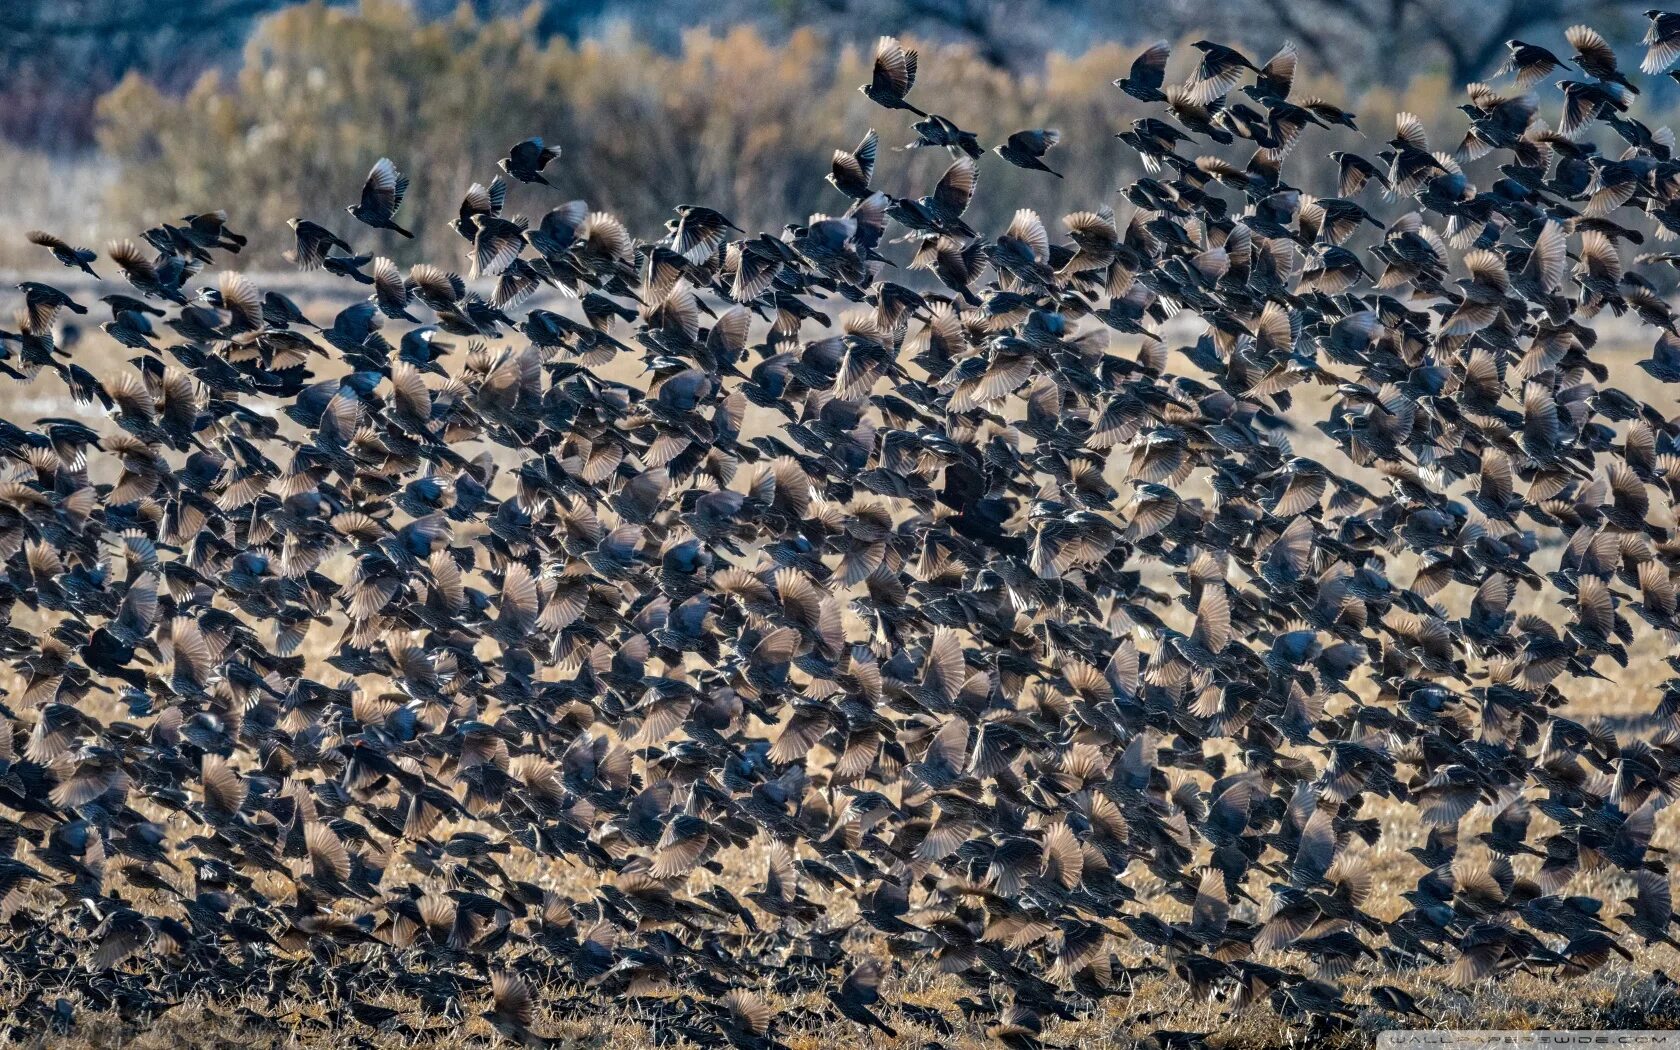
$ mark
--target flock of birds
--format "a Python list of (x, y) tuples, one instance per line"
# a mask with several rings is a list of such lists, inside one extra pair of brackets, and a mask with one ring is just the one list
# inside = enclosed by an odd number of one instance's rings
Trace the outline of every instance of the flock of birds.
[[(1680, 789), (1680, 676), (1653, 690), (1648, 739), (1563, 715), (1571, 682), (1626, 659), (1637, 629), (1680, 636), (1673, 502), (1680, 498), (1680, 421), (1606, 383), (1592, 323), (1625, 314), (1656, 333), (1649, 375), (1680, 383), (1677, 318), (1641, 269), (1680, 258), (1626, 247), (1680, 233), (1680, 165), (1672, 134), (1628, 115), (1636, 85), (1597, 32), (1576, 26), (1568, 58), (1517, 40), (1496, 84), (1470, 87), (1469, 129), (1453, 154), (1433, 151), (1409, 113), (1378, 154), (1337, 153), (1339, 195), (1314, 197), (1285, 181), (1286, 157), (1354, 114), (1292, 92), (1293, 48), (1263, 64), (1209, 41), (1187, 83), (1167, 85), (1168, 45), (1149, 47), (1116, 86), (1165, 110), (1120, 133), (1150, 173), (1123, 189), (1128, 218), (1106, 207), (1065, 216), (1058, 237), (1028, 208), (993, 238), (964, 222), (987, 153), (976, 135), (918, 107), (916, 53), (883, 38), (865, 96), (914, 117), (915, 145), (954, 157), (927, 197), (895, 198), (876, 188), (877, 132), (832, 159), (843, 212), (751, 237), (714, 209), (685, 204), (651, 243), (578, 200), (531, 224), (504, 213), (510, 182), (546, 186), (561, 150), (522, 141), (460, 205), (468, 275), (371, 256), (324, 221), (294, 219), (296, 266), (329, 274), (357, 297), (327, 325), (238, 272), (201, 276), (247, 246), (221, 213), (196, 214), (97, 253), (32, 233), (66, 267), (127, 280), (93, 305), (32, 281), (0, 364), (16, 379), (58, 384), (112, 423), (0, 421), (0, 649), (17, 674), (0, 735), (0, 903), (12, 1033), (71, 1028), (84, 1008), (143, 1024), (192, 997), (242, 1024), (319, 1024), (287, 1003), (331, 1003), (348, 1039), (417, 1038), (475, 1016), (524, 1046), (558, 1045), (557, 1020), (636, 1019), (657, 1042), (768, 1049), (803, 1031), (835, 1039), (989, 1037), (1023, 1050), (1151, 976), (1231, 1012), (1266, 1009), (1310, 1033), (1431, 1020), (1397, 976), (1420, 968), (1465, 986), (1517, 970), (1571, 978), (1677, 937), (1665, 849), (1651, 843), (1658, 813)], [(63, 344), (64, 321), (101, 307), (127, 365), (96, 377)], [(406, 177), (381, 158), (348, 214), (401, 237)], [(1424, 829), (1401, 900), (1377, 892), (1371, 863), (1397, 825), (1379, 805)], [(1292, 451), (1291, 401), (1299, 385), (1320, 388), (1335, 464)], [(1023, 130), (994, 149), (1001, 161), (1049, 174), (1055, 131)], [(894, 991), (902, 972), (939, 973), (963, 987), (948, 1011)], [(1680, 59), (1680, 15), (1653, 12), (1645, 74)], [(1527, 91), (1560, 70), (1563, 105), (1555, 130)], [(1255, 148), (1243, 166), (1195, 151), (1239, 138)], [(566, 312), (519, 306), (543, 287), (576, 299)], [(1514, 613), (1518, 590), (1537, 591), (1556, 617)], [(1151, 1045), (1193, 1048), (1206, 1033), (1155, 1030)], [(1461, 165), (1493, 154), (1498, 177), (1479, 188)], [(1407, 210), (1385, 227), (1366, 210), (1382, 195)], [(637, 383), (602, 376), (620, 358), (645, 369)], [(1174, 331), (1190, 372), (1168, 367)]]

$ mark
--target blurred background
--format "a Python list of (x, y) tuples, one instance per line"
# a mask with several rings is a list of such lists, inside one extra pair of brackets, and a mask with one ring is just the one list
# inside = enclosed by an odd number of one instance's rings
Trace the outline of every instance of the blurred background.
[[(1562, 28), (1586, 20), (1632, 56), (1651, 0), (1152, 0), (471, 0), (364, 0), (360, 4), (277, 0), (5, 0), (0, 6), (0, 209), (0, 269), (40, 263), (19, 232), (40, 226), (93, 248), (159, 220), (219, 207), (254, 241), (252, 268), (282, 269), (286, 220), (299, 212), (327, 220), (356, 193), (372, 159), (386, 153), (414, 178), (407, 216), (420, 224), (418, 242), (390, 246), (399, 264), (460, 250), (444, 224), (470, 181), (487, 181), (509, 143), (536, 133), (564, 147), (555, 180), (561, 193), (616, 212), (640, 235), (654, 234), (675, 202), (706, 202), (748, 229), (773, 228), (839, 202), (822, 180), (832, 148), (851, 148), (870, 125), (883, 131), (881, 189), (924, 193), (948, 160), (940, 150), (896, 155), (885, 148), (910, 140), (907, 124), (860, 96), (876, 35), (898, 33), (924, 52), (914, 98), (976, 131), (988, 146), (1021, 127), (1058, 126), (1066, 137), (1054, 156), (1065, 182), (991, 165), (976, 206), (981, 230), (1000, 225), (1023, 202), (1050, 216), (1102, 203), (1136, 174), (1114, 134), (1142, 111), (1111, 85), (1139, 48), (1158, 38), (1176, 41), (1172, 78), (1192, 68), (1188, 43), (1205, 36), (1235, 44), (1260, 63), (1286, 38), (1299, 45), (1304, 69), (1296, 90), (1371, 115), (1364, 142), (1351, 134), (1291, 161), (1302, 185), (1322, 185), (1329, 148), (1378, 151), (1396, 108), (1419, 112), (1449, 150), (1462, 132), (1462, 86), (1493, 73), (1513, 36), (1565, 50)], [(1665, 79), (1648, 89), (1641, 114), (1655, 127), (1680, 103), (1680, 87)], [(539, 214), (557, 200), (549, 192), (513, 201), (509, 211)], [(1556, 124), (1556, 88), (1542, 86), (1542, 114)]]

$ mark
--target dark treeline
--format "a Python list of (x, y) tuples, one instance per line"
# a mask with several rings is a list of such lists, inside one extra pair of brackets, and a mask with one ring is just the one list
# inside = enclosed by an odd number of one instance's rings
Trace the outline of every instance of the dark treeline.
[[(235, 68), (206, 74), (186, 91), (136, 74), (117, 86), (99, 104), (100, 161), (116, 172), (101, 216), (75, 232), (94, 243), (135, 224), (171, 220), (212, 200), (265, 245), (284, 242), (286, 222), (325, 185), (345, 190), (358, 183), (370, 154), (388, 153), (413, 172), (412, 201), (427, 214), (448, 214), (469, 182), (489, 180), (481, 159), (535, 129), (565, 150), (555, 178), (560, 190), (615, 213), (642, 235), (655, 234), (672, 200), (703, 200), (753, 227), (775, 228), (833, 206), (824, 175), (833, 149), (850, 149), (869, 125), (882, 127), (882, 187), (893, 194), (927, 193), (945, 163), (942, 151), (894, 152), (915, 136), (890, 130), (855, 87), (868, 76), (869, 46), (836, 46), (820, 27), (778, 34), (749, 27), (686, 34), (668, 50), (624, 33), (576, 44), (542, 32), (542, 9), (484, 18), (465, 10), (438, 20), (398, 3), (370, 3), (358, 8), (300, 5), (260, 22)], [(980, 42), (924, 43), (923, 81), (948, 115), (990, 147), (1021, 127), (1058, 127), (1066, 144), (1057, 151), (1064, 180), (1036, 180), (1008, 165), (989, 172), (974, 218), (981, 228), (1002, 227), (1017, 204), (1030, 204), (1049, 217), (1102, 206), (1142, 171), (1115, 136), (1145, 108), (1112, 86), (1137, 50), (1116, 44), (1095, 45), (1076, 56), (1052, 53), (1026, 74), (1001, 66)], [(1449, 75), (1415, 76), (1398, 92), (1302, 71), (1301, 90), (1340, 105), (1375, 112), (1414, 111), (1441, 139), (1463, 135)], [(1339, 127), (1291, 160), (1303, 178), (1322, 180), (1333, 174), (1329, 151), (1371, 146), (1360, 134)], [(399, 263), (454, 252), (453, 235), (441, 221), (419, 230), (417, 241), (389, 246)], [(546, 194), (516, 188), (508, 211), (532, 216), (552, 205)], [(1199, 147), (1241, 163), (1253, 148), (1240, 139), (1227, 148), (1205, 140)], [(284, 265), (273, 250), (257, 264)]]
[[(832, 47), (869, 44), (872, 33), (886, 27), (929, 40), (967, 45), (987, 65), (1017, 74), (1042, 71), (1051, 55), (1083, 52), (1095, 42), (1137, 43), (1200, 33), (1236, 35), (1261, 50), (1293, 38), (1317, 67), (1336, 66), (1355, 88), (1402, 86), (1420, 71), (1443, 74), (1457, 86), (1483, 76), (1499, 61), (1505, 38), (1556, 33), (1573, 21), (1588, 19), (1610, 32), (1633, 31), (1645, 3), (1610, 0), (1491, 0), (1470, 4), (1439, 0), (1245, 0), (1216, 4), (1171, 0), (1139, 4), (1060, 0), (469, 0), (410, 0), (401, 6), (420, 21), (518, 17), (536, 41), (597, 39), (632, 26), (637, 37), (666, 54), (679, 53), (686, 33), (696, 28), (714, 32), (745, 24), (779, 43), (800, 29), (815, 32)], [(132, 71), (179, 93), (206, 70), (238, 68), (242, 46), (260, 33), (264, 18), (293, 6), (295, 0), (17, 0), (0, 6), (0, 136), (17, 144), (59, 152), (86, 148), (94, 141), (96, 100)]]

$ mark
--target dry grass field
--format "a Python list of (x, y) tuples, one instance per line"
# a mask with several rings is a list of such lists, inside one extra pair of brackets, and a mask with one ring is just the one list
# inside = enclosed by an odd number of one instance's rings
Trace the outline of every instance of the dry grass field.
[[(1467, 989), (1453, 988), (1432, 969), (1395, 976), (1368, 965), (1349, 979), (1349, 1001), (1360, 1005), (1372, 983), (1396, 984), (1413, 993), (1432, 1026), (1466, 1028), (1643, 1028), (1680, 1026), (1680, 991), (1667, 975), (1680, 973), (1680, 955), (1660, 945), (1571, 981), (1517, 971)], [(340, 993), (215, 1003), (189, 998), (151, 1025), (136, 1025), (82, 1003), (73, 1030), (54, 1035), (0, 1025), (0, 1045), (12, 1038), (29, 1045), (158, 1048), (187, 1045), (240, 1047), (449, 1046), (481, 1045), (498, 1037), (470, 1011), (460, 1024), (413, 1017), (413, 1033), (378, 1032), (347, 1018)], [(1296, 1045), (1300, 1032), (1263, 1007), (1232, 1016), (1221, 1003), (1191, 1000), (1181, 979), (1144, 972), (1130, 983), (1130, 993), (1110, 998), (1077, 1022), (1047, 1025), (1044, 1043), (1069, 1047), (1130, 1046), (1161, 1029), (1206, 1033), (1211, 1046), (1249, 1048)], [(1650, 736), (1665, 729), (1651, 719), (1674, 650), (1671, 641), (1642, 628), (1625, 670), (1600, 660), (1606, 681), (1574, 681), (1564, 713), (1579, 720), (1606, 719), (1624, 734)], [(580, 1047), (632, 1048), (664, 1042), (650, 1011), (629, 1002), (619, 1013), (579, 1012), (563, 988), (540, 993), (537, 1029)], [(1398, 894), (1414, 883), (1422, 868), (1404, 851), (1423, 842), (1424, 831), (1411, 808), (1389, 803), (1366, 814), (1383, 821), (1382, 841), (1370, 852), (1377, 881), (1378, 918), (1391, 918), (1405, 906)], [(938, 1032), (903, 1016), (891, 1016), (900, 1038), (888, 1041), (847, 1022), (791, 1031), (783, 1037), (796, 1050), (844, 1046), (995, 1046), (980, 1022)], [(892, 959), (889, 1001), (946, 1007), (974, 991), (917, 958)], [(41, 378), (34, 387), (0, 386), (0, 417), (23, 423), (49, 415), (77, 416), (99, 426), (98, 414), (71, 404), (54, 378)], [(1648, 348), (1608, 338), (1597, 354), (1612, 372), (1611, 383), (1672, 413), (1677, 408), (1673, 394), (1658, 388), (1633, 364)], [(580, 864), (535, 861), (517, 852), (508, 867), (511, 875), (582, 897), (593, 891), (598, 874)], [(1305, 387), (1291, 420), (1299, 426), (1295, 449), (1345, 473), (1358, 473), (1311, 425), (1318, 411)], [(692, 890), (715, 878), (739, 893), (760, 878), (762, 858), (751, 851), (730, 853), (722, 875), (697, 872)], [(122, 367), (124, 355), (90, 326), (75, 359), (98, 376)], [(340, 634), (336, 626), (315, 628), (302, 651), (314, 675), (333, 682), (343, 676), (321, 663)], [(1162, 918), (1178, 919), (1188, 912), (1134, 867), (1130, 883)], [(1566, 892), (1592, 893), (1612, 907), (1628, 889), (1607, 876), (1584, 874)], [(1396, 1019), (1374, 1008), (1361, 1008), (1345, 1045), (1361, 1045)], [(1654, 845), (1660, 849), (1680, 849), (1680, 815), (1670, 808), (1660, 818)], [(828, 927), (847, 926), (855, 917), (847, 898), (821, 898)], [(762, 993), (779, 1011), (818, 1010), (821, 996), (789, 999), (766, 987)], [(19, 1002), (28, 992), (0, 958), (0, 1001)], [(407, 1008), (407, 1001), (374, 986), (353, 988), (362, 1001)], [(332, 298), (298, 296), (308, 312), (325, 322), (336, 305)], [(621, 359), (610, 371), (614, 378), (636, 383), (637, 363)], [(1484, 828), (1491, 814), (1477, 811), (1464, 825), (1463, 842)], [(131, 717), (113, 702), (103, 710), (91, 712), (107, 722)], [(388, 878), (421, 879), (394, 856)], [(1258, 906), (1238, 901), (1232, 917), (1254, 921)], [(169, 961), (141, 955), (125, 965), (167, 968)], [(1518, 857), (1519, 875), (1535, 868), (1534, 858)], [(1464, 598), (1453, 589), (1440, 596), (1450, 607)], [(1539, 569), (1551, 567), (1556, 550), (1541, 553)], [(1267, 887), (1255, 883), (1249, 891), (1263, 902)], [(167, 902), (148, 898), (147, 905), (167, 912)], [(1544, 615), (1558, 616), (1558, 610), (1529, 606)], [(57, 992), (35, 988), (50, 1002)], [(1535, 816), (1543, 835), (1547, 818)]]

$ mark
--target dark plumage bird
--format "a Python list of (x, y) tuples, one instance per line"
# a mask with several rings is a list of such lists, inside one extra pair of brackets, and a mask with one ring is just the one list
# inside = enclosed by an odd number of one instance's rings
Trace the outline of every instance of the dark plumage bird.
[(885, 108), (906, 110), (925, 118), (929, 115), (908, 102), (906, 97), (913, 87), (916, 79), (918, 55), (914, 49), (906, 50), (895, 38), (884, 36), (878, 40), (874, 55), (872, 79), (870, 83), (860, 86), (859, 90), (870, 99)]
[(1571, 46), (1575, 48), (1574, 60), (1582, 71), (1604, 83), (1621, 87), (1636, 95), (1640, 90), (1619, 70), (1615, 52), (1597, 31), (1587, 25), (1575, 25), (1566, 30), (1565, 36)]
[(98, 256), (92, 249), (74, 247), (67, 242), (47, 232), (35, 230), (27, 233), (25, 238), (32, 243), (48, 249), (57, 261), (68, 268), (77, 269), (98, 281), (99, 275), (91, 268), (91, 264)]
[(550, 185), (542, 173), (547, 166), (561, 155), (561, 146), (545, 145), (542, 137), (531, 137), (517, 143), (511, 147), (507, 156), (498, 161), (498, 166), (510, 177), (520, 182)]
[(1638, 361), (1640, 368), (1662, 383), (1680, 383), (1680, 337), (1665, 331), (1659, 335), (1653, 347), (1650, 359)]
[(882, 1020), (872, 1009), (880, 1000), (879, 986), (882, 978), (882, 965), (876, 960), (866, 960), (853, 968), (842, 982), (839, 988), (828, 992), (829, 999), (844, 1017), (867, 1028), (878, 1028), (887, 1038), (897, 1038), (898, 1032)]
[(1510, 55), (1505, 64), (1496, 71), (1495, 76), (1514, 75), (1519, 87), (1526, 89), (1547, 78), (1556, 70), (1570, 70), (1574, 68), (1544, 47), (1513, 39), (1505, 42)]
[(302, 270), (312, 270), (321, 268), (332, 251), (336, 250), (346, 256), (353, 256), (354, 252), (350, 245), (331, 231), (309, 220), (294, 218), (288, 221), (296, 237), (296, 243), (290, 259)]
[(1132, 97), (1144, 102), (1166, 102), (1166, 96), (1162, 89), (1167, 65), (1171, 52), (1170, 44), (1166, 41), (1158, 41), (1147, 48), (1134, 59), (1127, 75), (1114, 81), (1114, 85)]
[(1006, 143), (995, 148), (997, 154), (1013, 165), (1031, 170), (1045, 171), (1062, 179), (1062, 175), (1043, 164), (1042, 157), (1061, 141), (1061, 133), (1054, 129), (1035, 129), (1011, 133)]
[(397, 171), (392, 161), (382, 157), (374, 164), (362, 188), (360, 201), (346, 207), (347, 211), (360, 222), (377, 229), (389, 229), (411, 240), (414, 235), (394, 222), (394, 215), (400, 208), (407, 193), (409, 181), (407, 176)]
[(1203, 39), (1191, 45), (1202, 54), (1202, 59), (1187, 86), (1189, 100), (1199, 106), (1205, 106), (1223, 97), (1236, 86), (1245, 71), (1259, 72), (1260, 68), (1240, 52), (1227, 46)]
[(521, 1046), (539, 1048), (560, 1046), (564, 1041), (541, 1036), (531, 1030), (535, 1009), (533, 992), (526, 980), (515, 972), (498, 971), (492, 974), (492, 1008), (481, 1015), (504, 1038)]
[(913, 123), (912, 127), (918, 134), (917, 140), (903, 148), (910, 149), (929, 147), (944, 147), (953, 157), (964, 155), (974, 158), (980, 157), (984, 152), (975, 133), (962, 129), (947, 118), (938, 114), (933, 114)]
[(861, 200), (870, 196), (879, 147), (879, 137), (872, 127), (853, 151), (835, 150), (828, 181), (843, 194), (855, 200)]
[(1650, 75), (1664, 73), (1680, 55), (1680, 14), (1654, 9), (1645, 11), (1645, 16), (1650, 22), (1642, 42), (1648, 49), (1640, 67), (1640, 72)]

